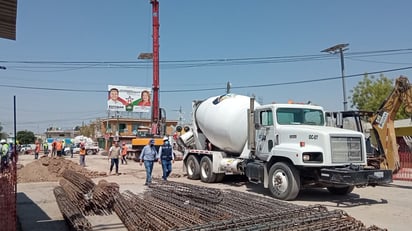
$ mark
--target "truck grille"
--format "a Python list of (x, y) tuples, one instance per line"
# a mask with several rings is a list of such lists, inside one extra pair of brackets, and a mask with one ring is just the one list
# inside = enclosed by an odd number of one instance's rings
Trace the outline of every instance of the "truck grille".
[(332, 159), (332, 163), (350, 163), (363, 162), (362, 148), (361, 137), (331, 137), (331, 147)]

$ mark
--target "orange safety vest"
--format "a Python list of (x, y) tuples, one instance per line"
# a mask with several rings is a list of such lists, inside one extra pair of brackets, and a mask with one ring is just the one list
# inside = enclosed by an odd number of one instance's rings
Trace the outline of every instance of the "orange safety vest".
[(40, 145), (38, 142), (36, 145), (35, 152), (38, 153), (40, 152)]
[(79, 155), (85, 155), (86, 154), (86, 150), (83, 146), (81, 149), (80, 147)]
[(62, 149), (62, 142), (57, 142), (56, 145), (56, 149), (57, 151), (61, 151)]
[(123, 145), (122, 150), (122, 156), (127, 155), (127, 153), (128, 149), (126, 145)]

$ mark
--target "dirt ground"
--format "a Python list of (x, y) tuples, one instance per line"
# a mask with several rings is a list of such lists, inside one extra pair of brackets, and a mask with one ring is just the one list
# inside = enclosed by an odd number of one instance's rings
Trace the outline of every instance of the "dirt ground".
[[(67, 230), (53, 194), (53, 188), (57, 186), (63, 169), (71, 169), (83, 173), (92, 178), (95, 182), (104, 179), (110, 182), (117, 182), (120, 186), (120, 191), (130, 190), (135, 193), (141, 193), (148, 188), (144, 187), (145, 173), (144, 167), (130, 159), (127, 165), (119, 165), (120, 175), (108, 175), (109, 167), (109, 162), (106, 156), (96, 155), (86, 157), (86, 168), (78, 166), (79, 158), (77, 154), (73, 157), (54, 158), (46, 157), (35, 161), (33, 155), (21, 155), (18, 162), (22, 166), (18, 171), (18, 214), (23, 230)], [(385, 186), (361, 188), (356, 189), (350, 194), (346, 196), (333, 196), (323, 189), (310, 189), (302, 190), (297, 199), (290, 202), (302, 205), (311, 205), (320, 204), (325, 206), (330, 210), (341, 209), (362, 222), (368, 227), (373, 225), (390, 230), (410, 230), (410, 220), (412, 220), (412, 213), (410, 209), (412, 205), (412, 182), (397, 181), (392, 184)], [(266, 197), (270, 197), (268, 190), (259, 185), (246, 182), (244, 178), (238, 177), (226, 177), (222, 183), (214, 184), (208, 184), (187, 179), (184, 175), (182, 161), (176, 161), (173, 167), (173, 172), (169, 180), (223, 189), (232, 189), (259, 195)], [(94, 230), (126, 230), (115, 214), (108, 216), (93, 216), (88, 218), (93, 225)], [(153, 178), (160, 178), (162, 173), (160, 164), (156, 164), (153, 171)]]

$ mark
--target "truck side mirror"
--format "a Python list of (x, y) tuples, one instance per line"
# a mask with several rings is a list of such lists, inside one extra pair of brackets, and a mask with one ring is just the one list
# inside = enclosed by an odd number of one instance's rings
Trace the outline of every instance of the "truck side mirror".
[(261, 124), (259, 123), (255, 123), (255, 129), (257, 130), (261, 128)]

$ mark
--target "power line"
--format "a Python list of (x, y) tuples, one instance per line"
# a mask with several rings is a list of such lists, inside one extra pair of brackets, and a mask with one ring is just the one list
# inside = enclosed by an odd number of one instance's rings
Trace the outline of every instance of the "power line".
[[(34, 61), (0, 61), (4, 65), (8, 64), (7, 69), (23, 71), (44, 72), (71, 71), (81, 69), (90, 69), (123, 68), (148, 68), (153, 64), (149, 61), (76, 61), (52, 61), (48, 60)], [(316, 54), (314, 55), (303, 55), (281, 56), (255, 57), (233, 58), (196, 59), (188, 60), (161, 60), (162, 69), (191, 68), (198, 67), (223, 66), (250, 65), (298, 62), (334, 59), (334, 57), (326, 54)], [(395, 49), (374, 51), (352, 52), (345, 53), (345, 58), (358, 57), (372, 57), (394, 55), (412, 54), (412, 48), (405, 48), (403, 49)], [(39, 70), (41, 69), (50, 69), (48, 70)]]
[[(1, 84), (0, 83), (0, 87), (17, 88), (24, 89), (53, 91), (70, 92), (96, 93), (107, 93), (107, 90), (87, 89), (80, 89), (58, 88), (35, 87), (15, 85)], [(269, 83), (254, 85), (247, 85), (245, 86), (231, 87), (235, 89), (252, 88), (258, 88), (276, 86), (288, 85), (301, 84), (315, 82), (328, 81), (342, 78), (340, 77), (328, 77), (315, 79), (294, 81), (279, 83)], [(209, 88), (187, 89), (164, 90), (160, 90), (160, 92), (169, 93), (192, 92), (209, 91), (222, 90), (226, 90), (226, 86), (224, 87)], [(379, 71), (367, 72), (367, 74), (374, 74), (385, 73), (404, 70), (412, 69), (412, 66), (403, 67), (399, 68), (382, 70)], [(362, 76), (366, 73), (360, 73), (358, 74), (346, 75), (345, 78), (352, 78)]]

